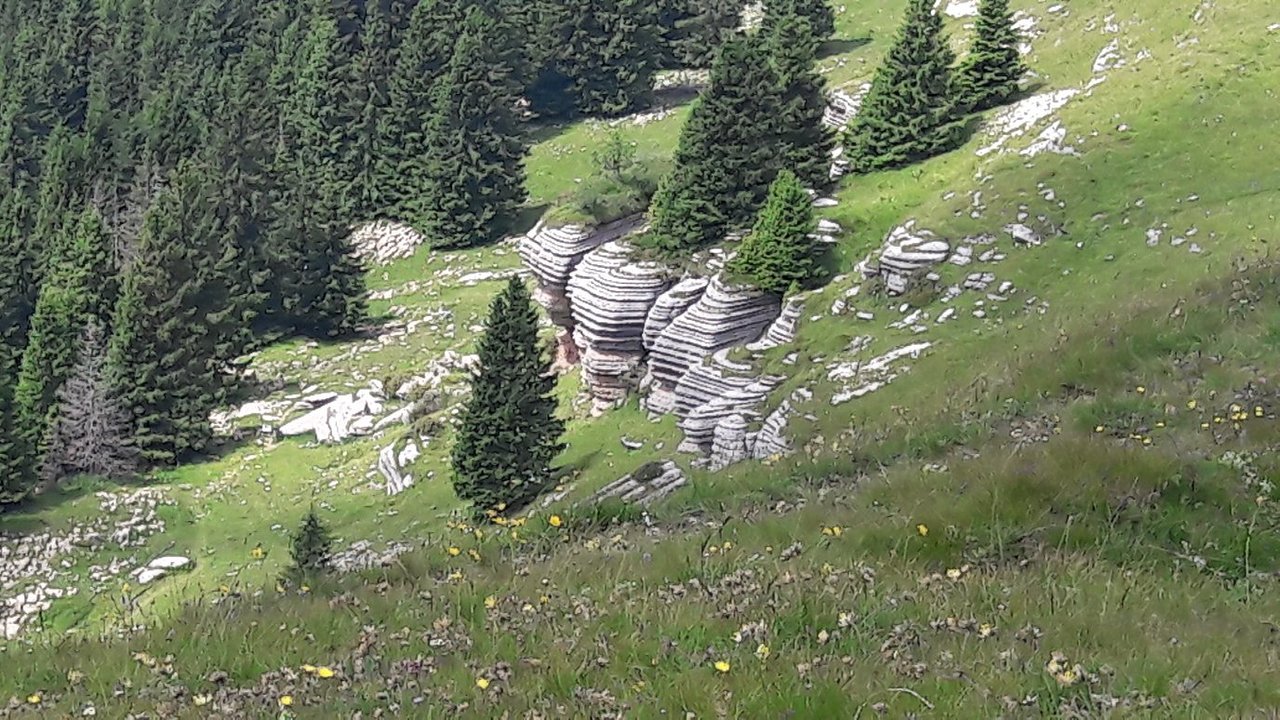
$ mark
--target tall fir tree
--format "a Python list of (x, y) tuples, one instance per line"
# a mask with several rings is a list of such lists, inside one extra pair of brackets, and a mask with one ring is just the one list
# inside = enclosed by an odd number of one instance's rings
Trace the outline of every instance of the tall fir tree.
[(1014, 28), (1008, 0), (982, 0), (979, 6), (973, 43), (969, 53), (960, 64), (955, 76), (957, 101), (960, 106), (975, 111), (985, 110), (1004, 102), (1018, 92), (1020, 81), (1027, 71), (1018, 48), (1019, 38)]
[(40, 482), (51, 487), (65, 478), (77, 475), (89, 475), (113, 479), (127, 479), (138, 471), (138, 457), (130, 437), (129, 416), (122, 401), (108, 380), (106, 373), (106, 339), (100, 322), (94, 318), (88, 322), (81, 334), (79, 357), (74, 369), (57, 394), (56, 417), (45, 443), (46, 450), (39, 474)]
[(393, 208), (392, 215), (407, 217), (406, 208), (427, 191), (427, 180), (424, 176), (424, 165), (416, 160), (426, 154), (429, 140), (426, 131), (427, 110), (431, 105), (431, 90), (450, 59), (455, 38), (448, 37), (441, 31), (448, 28), (453, 14), (447, 0), (421, 0), (414, 7), (397, 52), (394, 68), (388, 81), (388, 111), (383, 116), (379, 131), (382, 136), (379, 181), (388, 193), (387, 201)]
[(548, 358), (538, 338), (538, 315), (527, 287), (521, 279), (513, 277), (491, 304), (485, 330), (478, 347), (479, 364), (471, 380), (472, 393), (464, 408), (452, 453), (455, 493), (479, 512), (501, 507), (515, 509), (530, 503), (553, 482), (551, 463), (563, 448), (560, 440), (565, 425), (556, 415), (555, 378), (550, 371)]
[(747, 280), (757, 288), (780, 295), (809, 286), (818, 278), (821, 270), (818, 255), (819, 245), (813, 237), (816, 227), (811, 198), (797, 176), (789, 170), (783, 170), (773, 183), (756, 223), (727, 267), (733, 273)]
[(859, 114), (848, 129), (845, 144), (851, 166), (857, 173), (901, 167), (953, 149), (963, 141), (963, 123), (958, 117), (951, 79), (951, 67), (955, 59), (943, 33), (942, 18), (935, 12), (933, 0), (910, 0), (904, 22), (882, 64), (877, 71)]
[(835, 30), (835, 14), (828, 0), (766, 0), (765, 5), (764, 26), (777, 25), (785, 18), (799, 18), (808, 22), (811, 36), (816, 44), (834, 34)]
[(818, 190), (831, 184), (830, 170), (836, 137), (822, 122), (827, 106), (824, 78), (817, 71), (811, 45), (804, 41), (812, 35), (809, 21), (801, 15), (786, 15), (777, 18), (776, 23), (765, 27), (770, 59), (778, 76), (777, 120), (780, 131), (778, 149), (784, 167), (793, 171), (807, 187)]
[(496, 241), (505, 235), (525, 197), (524, 164), (528, 145), (515, 113), (518, 89), (501, 57), (503, 27), (480, 9), (471, 9), (446, 73), (433, 90), (433, 106), (426, 127), (427, 145), (425, 154), (420, 158), (426, 191), (408, 203), (415, 224), (435, 247), (448, 248), (464, 247)]
[(711, 65), (724, 42), (732, 38), (738, 28), (745, 3), (741, 0), (658, 0), (657, 5), (661, 63), (667, 67), (686, 67), (701, 68)]
[(342, 137), (345, 129), (342, 103), (329, 83), (342, 73), (335, 63), (342, 53), (337, 23), (323, 4), (319, 3), (304, 43), (298, 51), (299, 64), (292, 93), (282, 113), (280, 136), (272, 166), (275, 179), (270, 242), (274, 249), (276, 282), (270, 306), (279, 312), (278, 323), (307, 334), (328, 337), (349, 333), (364, 319), (366, 305), (363, 271), (349, 240), (349, 222), (353, 204), (347, 196), (346, 174), (351, 168)]
[(131, 441), (146, 465), (170, 465), (203, 450), (210, 440), (209, 412), (226, 401), (229, 383), (225, 362), (229, 295), (200, 229), (210, 216), (207, 199), (202, 195), (206, 182), (192, 166), (182, 166), (169, 189), (159, 196), (147, 215), (135, 258), (126, 270), (113, 319), (113, 329), (107, 356), (108, 377), (128, 410)]
[(31, 482), (30, 467), (31, 449), (25, 445), (25, 435), (19, 432), (21, 422), (15, 397), (27, 327), (32, 309), (29, 294), (31, 263), (27, 252), (21, 217), (21, 194), (13, 192), (0, 201), (0, 504), (15, 502), (25, 496)]
[(695, 104), (679, 138), (672, 172), (660, 185), (650, 210), (652, 227), (645, 242), (668, 253), (691, 249), (721, 240), (729, 230), (748, 224), (764, 199), (780, 165), (777, 143), (780, 133), (774, 100), (778, 94), (778, 79), (762, 36), (736, 38), (724, 44), (712, 70), (710, 86)]
[(657, 11), (649, 0), (572, 0), (551, 5), (548, 27), (554, 34), (552, 58), (542, 70), (541, 87), (530, 98), (536, 108), (543, 113), (556, 114), (572, 111), (580, 114), (613, 116), (623, 114), (646, 104), (652, 96), (653, 77), (659, 66), (658, 46), (659, 31)]
[(343, 195), (349, 198), (353, 219), (369, 219), (382, 214), (390, 205), (379, 175), (380, 159), (384, 151), (382, 145), (384, 137), (380, 130), (382, 119), (389, 107), (387, 79), (391, 64), (390, 55), (391, 26), (380, 4), (376, 1), (368, 3), (360, 34), (360, 48), (354, 55), (346, 72), (347, 81), (341, 89), (345, 94), (343, 100), (351, 125), (346, 134), (347, 140), (343, 145), (343, 166), (347, 172)]

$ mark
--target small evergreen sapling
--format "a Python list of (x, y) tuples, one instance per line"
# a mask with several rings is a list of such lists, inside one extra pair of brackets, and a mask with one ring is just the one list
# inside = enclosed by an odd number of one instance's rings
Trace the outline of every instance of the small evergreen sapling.
[(771, 186), (769, 196), (753, 229), (728, 265), (730, 272), (747, 280), (759, 289), (781, 295), (812, 284), (818, 277), (821, 270), (817, 255), (818, 246), (812, 236), (816, 229), (811, 199), (794, 173), (784, 169)]
[(328, 529), (317, 515), (313, 505), (304, 517), (302, 524), (292, 537), (290, 552), (292, 562), (287, 574), (287, 579), (295, 581), (327, 574), (332, 570), (332, 539)]

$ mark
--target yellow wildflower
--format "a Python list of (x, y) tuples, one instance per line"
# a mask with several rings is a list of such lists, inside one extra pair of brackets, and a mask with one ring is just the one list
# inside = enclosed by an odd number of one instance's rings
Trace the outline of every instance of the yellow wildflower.
[(316, 669), (316, 674), (318, 678), (326, 679), (331, 678), (335, 676), (335, 671), (328, 667), (320, 667)]
[(1190, 410), (1195, 410), (1197, 406), (1197, 400), (1189, 400), (1187, 403), (1187, 408)]
[(252, 549), (250, 554), (253, 559), (263, 559), (265, 556), (265, 551), (261, 545), (257, 545)]
[(279, 705), (283, 707), (289, 707), (293, 705), (293, 697), (290, 695), (282, 695), (278, 700)]
[(300, 588), (300, 592), (304, 594), (309, 592), (311, 588), (307, 585), (302, 585)]
[(1254, 410), (1255, 417), (1260, 418), (1264, 416), (1264, 411), (1261, 406), (1257, 406)]
[(481, 676), (476, 679), (475, 684), (479, 689), (484, 690), (490, 686), (490, 682), (486, 677)]
[(1098, 433), (1102, 433), (1105, 431), (1105, 427), (1103, 425), (1099, 425), (1095, 427), (1095, 432)]
[(1143, 386), (1140, 385), (1136, 387), (1136, 392), (1139, 394), (1145, 394), (1146, 390), (1147, 389)]
[(27, 697), (27, 703), (35, 705), (42, 703), (42, 696), (37, 693), (33, 693)]
[(714, 667), (718, 672), (723, 673), (727, 673), (730, 671), (731, 667), (730, 663), (723, 660), (714, 662)]
[(485, 597), (484, 606), (488, 609), (494, 609), (497, 604), (497, 598), (492, 595)]
[(985, 623), (979, 626), (979, 636), (984, 638), (991, 637), (995, 632), (995, 626)]
[(478, 562), (481, 560), (481, 556), (479, 552), (474, 549), (469, 549), (468, 554), (474, 561)]
[(923, 537), (927, 537), (929, 532), (929, 528), (924, 524), (918, 524), (916, 527), (918, 534)]
[(959, 579), (962, 575), (961, 569), (955, 568), (951, 568), (946, 571), (947, 578), (954, 580)]
[(447, 554), (451, 556), (457, 556), (461, 554), (461, 549), (455, 546), (450, 546), (452, 547), (447, 548)]
[(558, 515), (553, 515), (549, 517), (548, 523), (553, 527), (558, 528), (562, 526), (563, 522), (562, 518)]
[(755, 654), (761, 661), (767, 659), (771, 652), (769, 646), (762, 643), (758, 645)]
[(460, 571), (453, 571), (448, 577), (449, 580), (454, 582), (463, 580), (464, 574)]
[(207, 705), (211, 700), (211, 696), (208, 694), (198, 694), (193, 697), (193, 704), (199, 707)]
[(1065, 687), (1069, 687), (1078, 683), (1081, 675), (1077, 668), (1068, 669), (1056, 675), (1055, 678), (1059, 683)]
[(317, 671), (317, 667), (309, 664), (305, 664), (300, 667), (305, 672), (310, 673), (314, 673)]

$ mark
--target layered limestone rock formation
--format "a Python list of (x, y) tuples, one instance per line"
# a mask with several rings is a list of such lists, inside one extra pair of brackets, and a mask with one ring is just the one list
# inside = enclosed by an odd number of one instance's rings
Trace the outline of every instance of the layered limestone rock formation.
[(682, 280), (658, 297), (647, 315), (643, 332), (643, 343), (646, 350), (651, 350), (662, 332), (678, 317), (695, 304), (704, 295), (710, 279), (702, 277), (691, 277)]
[(686, 484), (687, 480), (682, 470), (671, 460), (659, 463), (650, 463), (608, 485), (593, 496), (591, 502), (615, 498), (627, 503), (647, 505), (667, 495)]
[(672, 284), (669, 268), (658, 263), (632, 260), (632, 247), (621, 241), (609, 241), (592, 251), (584, 258), (567, 283), (567, 293), (572, 311), (574, 343), (580, 353), (583, 379), (592, 396), (597, 412), (622, 401), (643, 375), (642, 364), (645, 354), (644, 333), (650, 310)]
[(892, 230), (886, 238), (877, 259), (873, 260), (870, 256), (859, 264), (859, 269), (867, 279), (879, 277), (885, 282), (885, 286), (890, 294), (901, 294), (908, 289), (913, 278), (947, 259), (950, 253), (950, 244), (929, 230), (916, 228), (914, 220)]
[(647, 404), (651, 411), (662, 413), (691, 409), (703, 395), (692, 390), (701, 382), (695, 378), (685, 379), (691, 370), (719, 351), (757, 340), (780, 313), (780, 300), (775, 296), (749, 287), (730, 285), (718, 274), (711, 279), (703, 296), (664, 329), (653, 343), (649, 365), (652, 378), (652, 385)]
[(643, 226), (643, 217), (633, 216), (596, 228), (579, 225), (556, 225), (542, 221), (518, 242), (518, 253), (537, 279), (535, 299), (545, 307), (554, 323), (562, 327), (570, 327), (572, 320), (568, 298), (565, 291), (572, 272), (587, 254), (604, 243), (619, 239)]
[(828, 94), (828, 105), (824, 113), (823, 122), (828, 127), (839, 130), (845, 128), (859, 112), (863, 101), (870, 88), (870, 83), (859, 86), (851, 92), (841, 89), (834, 90)]
[(643, 227), (644, 217), (637, 215), (595, 228), (577, 224), (561, 225), (542, 221), (518, 242), (518, 253), (537, 279), (534, 299), (546, 309), (551, 320), (559, 328), (556, 341), (556, 353), (553, 365), (557, 370), (565, 370), (580, 363), (580, 352), (573, 339), (574, 321), (567, 293), (567, 285), (573, 272), (589, 252), (606, 243), (617, 240)]

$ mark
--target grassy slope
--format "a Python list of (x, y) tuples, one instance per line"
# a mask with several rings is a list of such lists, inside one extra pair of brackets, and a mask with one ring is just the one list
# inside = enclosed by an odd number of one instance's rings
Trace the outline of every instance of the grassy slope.
[[(366, 710), (426, 698), (415, 714), (496, 717), (497, 709), (600, 717), (626, 703), (628, 718), (684, 709), (702, 715), (847, 715), (883, 702), (896, 715), (933, 709), (944, 716), (1102, 712), (1114, 698), (1128, 714), (1221, 716), (1280, 703), (1264, 673), (1276, 664), (1274, 582), (1256, 573), (1277, 570), (1275, 506), (1218, 461), (1227, 450), (1266, 449), (1276, 434), (1265, 378), (1275, 370), (1275, 293), (1265, 273), (1254, 276), (1242, 306), (1235, 262), (1264, 254), (1280, 200), (1275, 140), (1265, 118), (1280, 84), (1280, 66), (1262, 0), (1220, 4), (1195, 22), (1196, 2), (1118, 4), (1081, 0), (1064, 17), (1046, 14), (1047, 3), (1014, 3), (1038, 16), (1043, 33), (1030, 60), (1050, 89), (1081, 87), (1103, 45), (1102, 18), (1115, 12), (1128, 65), (1058, 113), (1084, 158), (1042, 155), (1029, 164), (1014, 154), (980, 162), (969, 147), (908, 170), (846, 181), (832, 216), (852, 230), (840, 253), (847, 268), (906, 216), (953, 239), (1010, 223), (1023, 203), (1069, 233), (1039, 249), (1013, 251), (994, 271), (1023, 292), (984, 322), (969, 317), (928, 331), (937, 347), (891, 388), (831, 411), (822, 366), (805, 366), (792, 384), (817, 388), (816, 423), (793, 425), (811, 451), (769, 467), (748, 465), (706, 476), (655, 513), (658, 527), (593, 531), (585, 515), (558, 532), (533, 519), (521, 545), (491, 538), (477, 545), (485, 560), (458, 562), (441, 551), (451, 533), (442, 520), (454, 502), (442, 482), (428, 483), (393, 501), (373, 491), (327, 493), (337, 534), (347, 539), (421, 539), (431, 546), (377, 586), (357, 586), (335, 612), (327, 597), (276, 597), (268, 588), (286, 547), (281, 531), (318, 488), (336, 479), (342, 491), (362, 486), (378, 443), (304, 449), (293, 441), (265, 454), (253, 446), (174, 474), (169, 529), (152, 547), (208, 548), (195, 573), (166, 581), (144, 597), (154, 610), (181, 614), (182, 621), (129, 642), (33, 650), (35, 659), (0, 677), (0, 698), (42, 691), (67, 713), (90, 701), (109, 715), (158, 706), (153, 687), (173, 685), (186, 692), (172, 706), (200, 716), (189, 695), (217, 690), (206, 677), (218, 669), (252, 692), (241, 710), (227, 691), (214, 698), (230, 716), (274, 712), (278, 694), (294, 694), (298, 715), (330, 717), (332, 707)], [(566, 463), (581, 472), (580, 493), (651, 457), (618, 447), (618, 433), (672, 442), (671, 422), (653, 426), (632, 406), (597, 423), (576, 422)], [(539, 145), (532, 162), (531, 191), (540, 204), (564, 195), (590, 166), (590, 148), (604, 130), (583, 124)], [(895, 0), (841, 17), (842, 34), (873, 40), (825, 62), (834, 83), (858, 82), (873, 66), (904, 4)], [(484, 270), (516, 264), (510, 251), (407, 260), (372, 276), (375, 289), (401, 286), (458, 263)], [(460, 338), (483, 310), (492, 284), (460, 289), (445, 283), (382, 305), (451, 306)], [(415, 336), (410, 346), (362, 356), (355, 365), (369, 377), (414, 369), (426, 354), (468, 341)], [(834, 358), (863, 328), (844, 316), (802, 324), (803, 355)], [(1204, 254), (1144, 243), (1144, 230), (1162, 221), (1176, 233), (1195, 225)], [(1009, 426), (1042, 419), (1058, 429), (1050, 443), (1018, 451), (1006, 443)], [(1093, 680), (1065, 687), (1044, 670), (1055, 650), (1082, 664)], [(95, 508), (82, 497), (5, 523), (62, 522)], [(1229, 406), (1250, 382), (1265, 393), (1240, 399), (1268, 415), (1231, 428)], [(669, 144), (679, 117), (628, 131), (641, 143)], [(197, 595), (221, 596), (223, 583), (247, 595), (211, 610), (179, 606)], [(757, 640), (732, 641), (741, 624), (764, 622), (769, 658), (755, 658)], [(129, 658), (138, 650), (173, 658), (174, 679)], [(432, 656), (435, 673), (409, 678), (394, 659)], [(336, 666), (337, 680), (287, 677), (306, 662)], [(884, 305), (872, 327), (880, 349), (907, 341), (882, 327), (892, 310)], [(1016, 301), (1033, 293), (1051, 304), (1047, 315), (1022, 315)], [(843, 280), (808, 306), (816, 314), (850, 284)], [(971, 191), (984, 192), (984, 217), (968, 218)], [(351, 373), (352, 363), (316, 371), (332, 383)], [(365, 625), (378, 628), (364, 659), (356, 651)], [(258, 362), (286, 361), (297, 348), (277, 347)], [(1053, 188), (1066, 208), (1042, 200), (1038, 184)], [(131, 677), (136, 689), (111, 699), (120, 677)], [(90, 673), (82, 687), (68, 688), (70, 669)], [(798, 540), (806, 551), (782, 561), (780, 551)], [(429, 449), (425, 466), (441, 461), (444, 444)], [(858, 477), (860, 491), (824, 482)], [(247, 554), (259, 542), (270, 552), (260, 563)], [(945, 463), (947, 472), (922, 473), (923, 463)], [(320, 348), (314, 355), (335, 358), (344, 348)], [(726, 675), (710, 667), (719, 658), (732, 664)], [(959, 581), (944, 574), (968, 565)], [(819, 530), (846, 527), (838, 539)]]

